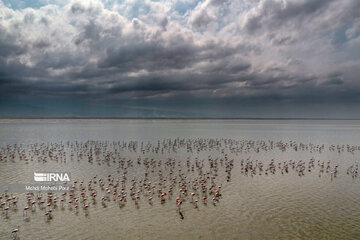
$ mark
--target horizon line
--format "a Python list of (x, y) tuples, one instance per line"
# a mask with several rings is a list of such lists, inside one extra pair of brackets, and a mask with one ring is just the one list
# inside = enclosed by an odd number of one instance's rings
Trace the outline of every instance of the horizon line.
[(195, 118), (189, 117), (161, 117), (157, 118), (151, 117), (148, 118), (144, 117), (0, 117), (0, 120), (350, 120), (360, 120), (360, 118), (258, 118), (254, 117), (232, 118), (222, 118), (212, 117), (214, 118), (209, 117), (199, 118), (200, 117)]

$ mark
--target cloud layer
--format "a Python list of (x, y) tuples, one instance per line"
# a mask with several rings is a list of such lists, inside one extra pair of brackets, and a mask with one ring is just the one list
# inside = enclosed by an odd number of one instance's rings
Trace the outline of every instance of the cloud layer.
[(11, 2), (0, 1), (0, 116), (108, 116), (127, 117), (132, 116), (149, 117), (301, 117), (360, 117), (360, 81), (360, 3), (356, 0), (272, 0), (250, 1), (205, 0), (196, 2), (187, 0), (169, 1), (131, 0), (117, 1), (101, 0), (76, 1), (42, 1), (35, 5), (20, 1), (15, 5)]

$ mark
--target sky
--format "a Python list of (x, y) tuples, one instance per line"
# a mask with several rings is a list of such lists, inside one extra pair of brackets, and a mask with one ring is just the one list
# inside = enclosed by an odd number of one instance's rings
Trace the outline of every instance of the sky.
[(122, 117), (155, 118), (159, 117), (186, 118), (360, 118), (360, 0), (352, 0), (152, 0), (41, 0), (37, 1), (21, 0), (0, 0), (0, 117)]

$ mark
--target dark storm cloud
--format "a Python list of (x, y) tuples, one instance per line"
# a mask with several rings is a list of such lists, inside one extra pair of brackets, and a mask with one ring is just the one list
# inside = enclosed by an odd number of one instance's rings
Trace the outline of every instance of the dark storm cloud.
[(333, 72), (328, 75), (328, 78), (321, 84), (328, 85), (336, 85), (334, 86), (339, 85), (343, 85), (344, 83), (343, 73), (339, 72)]
[(161, 79), (149, 79), (151, 80), (143, 81), (141, 83), (134, 81), (130, 82), (121, 84), (117, 84), (109, 90), (110, 95), (111, 94), (115, 94), (127, 92), (138, 92), (136, 93), (150, 92), (154, 94), (157, 93), (163, 93), (168, 92), (194, 90), (199, 89), (199, 86), (185, 83), (177, 81), (173, 81), (166, 79), (167, 80)]
[(107, 49), (107, 57), (100, 66), (104, 68), (117, 67), (121, 71), (129, 71), (145, 69), (151, 71), (162, 69), (181, 69), (191, 65), (195, 62), (199, 60), (196, 53), (197, 49), (190, 45), (184, 44), (180, 44), (176, 46), (170, 46), (166, 47), (155, 42), (136, 45), (125, 46), (118, 50)]
[(289, 97), (294, 96), (298, 94), (305, 95), (308, 93), (306, 88), (314, 86), (315, 82), (318, 78), (314, 76), (291, 75), (283, 72), (279, 72), (282, 74), (257, 74), (259, 75), (253, 74), (250, 79), (245, 86), (245, 87), (249, 89), (256, 90), (260, 93), (260, 92), (264, 93), (273, 93), (282, 92), (289, 95)]
[(2, 96), (11, 97), (17, 96), (20, 97), (35, 97), (39, 98), (48, 97), (57, 97), (61, 96), (66, 97), (71, 96), (89, 96), (93, 94), (99, 94), (98, 89), (92, 88), (94, 87), (88, 84), (74, 83), (62, 82), (58, 81), (54, 83), (41, 80), (32, 82), (30, 81), (25, 81), (21, 79), (10, 79), (5, 76), (0, 74), (0, 92)]
[(5, 58), (9, 57), (13, 55), (19, 55), (25, 53), (27, 49), (27, 46), (22, 44), (19, 42), (16, 41), (18, 40), (15, 36), (8, 33), (6, 31), (3, 27), (0, 26), (0, 58)]
[[(119, 71), (126, 72), (130, 72), (136, 70), (142, 70), (153, 71), (171, 69), (181, 69), (193, 66), (195, 64), (203, 61), (226, 60), (226, 58), (239, 53), (245, 54), (251, 50), (251, 46), (247, 49), (245, 45), (241, 45), (234, 47), (230, 47), (218, 45), (211, 43), (204, 46), (197, 46), (192, 43), (186, 43), (181, 39), (177, 40), (168, 45), (165, 45), (160, 42), (154, 42), (124, 45), (119, 49), (107, 49), (105, 60), (100, 64), (100, 68), (107, 68), (116, 67)], [(250, 67), (250, 63), (242, 63), (238, 64), (235, 62), (230, 64), (230, 66), (223, 64), (222, 68), (213, 69), (212, 71), (225, 71), (229, 70), (233, 72), (245, 70)]]
[(325, 82), (325, 84), (330, 85), (340, 85), (344, 84), (344, 81), (340, 78), (333, 78)]
[(228, 62), (230, 61), (223, 60), (216, 64), (211, 64), (204, 69), (204, 71), (212, 73), (222, 73), (228, 75), (241, 73), (240, 72), (246, 71), (250, 69), (251, 65), (250, 63), (239, 60), (235, 61)]
[[(240, 1), (208, 0), (200, 1), (195, 4), (185, 0), (180, 3), (147, 1), (103, 2), (99, 0), (85, 1), (73, 0), (61, 6), (47, 5), (39, 9), (19, 9), (15, 11), (0, 4), (0, 115), (9, 113), (10, 106), (26, 106), (28, 102), (32, 109), (53, 109), (57, 102), (64, 110), (71, 105), (71, 99), (82, 102), (71, 110), (91, 114), (98, 112), (109, 115), (121, 116), (119, 109), (132, 108), (131, 114), (142, 108), (145, 114), (154, 114), (151, 108), (162, 109), (164, 114), (174, 112), (188, 116), (200, 109), (203, 116), (215, 116), (217, 110), (227, 116), (240, 116), (244, 114), (261, 115), (261, 111), (272, 114), (267, 108), (285, 106), (283, 111), (290, 111), (292, 106), (300, 106), (304, 112), (311, 103), (318, 102), (324, 106), (329, 102), (340, 101), (337, 106), (360, 103), (359, 94), (358, 68), (360, 60), (357, 53), (360, 46), (359, 28), (360, 24), (360, 3), (355, 0), (342, 1), (338, 0), (286, 0)], [(26, 102), (15, 104), (17, 98)], [(47, 108), (39, 107), (43, 103)]]
[(222, 74), (213, 73), (211, 74), (192, 74), (188, 73), (180, 76), (164, 74), (164, 75), (155, 74), (149, 77), (143, 78), (129, 78), (120, 82), (122, 83), (117, 83), (114, 80), (114, 85), (109, 91), (109, 93), (114, 94), (126, 92), (145, 92), (147, 91), (155, 93), (158, 92), (175, 92), (182, 91), (205, 90), (209, 90), (218, 88), (228, 83), (245, 81), (244, 77), (235, 77)]

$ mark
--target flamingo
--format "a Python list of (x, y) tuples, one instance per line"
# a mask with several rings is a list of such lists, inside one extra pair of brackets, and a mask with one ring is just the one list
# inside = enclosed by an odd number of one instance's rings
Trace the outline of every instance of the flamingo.
[(17, 238), (17, 235), (19, 231), (19, 226), (18, 228), (12, 229), (11, 233), (14, 240), (15, 239)]
[(5, 207), (4, 209), (6, 217), (7, 215), (8, 217), (8, 213), (9, 207)]
[(29, 209), (28, 205), (27, 207), (24, 208), (23, 213), (23, 217), (26, 216), (27, 216), (27, 212)]

